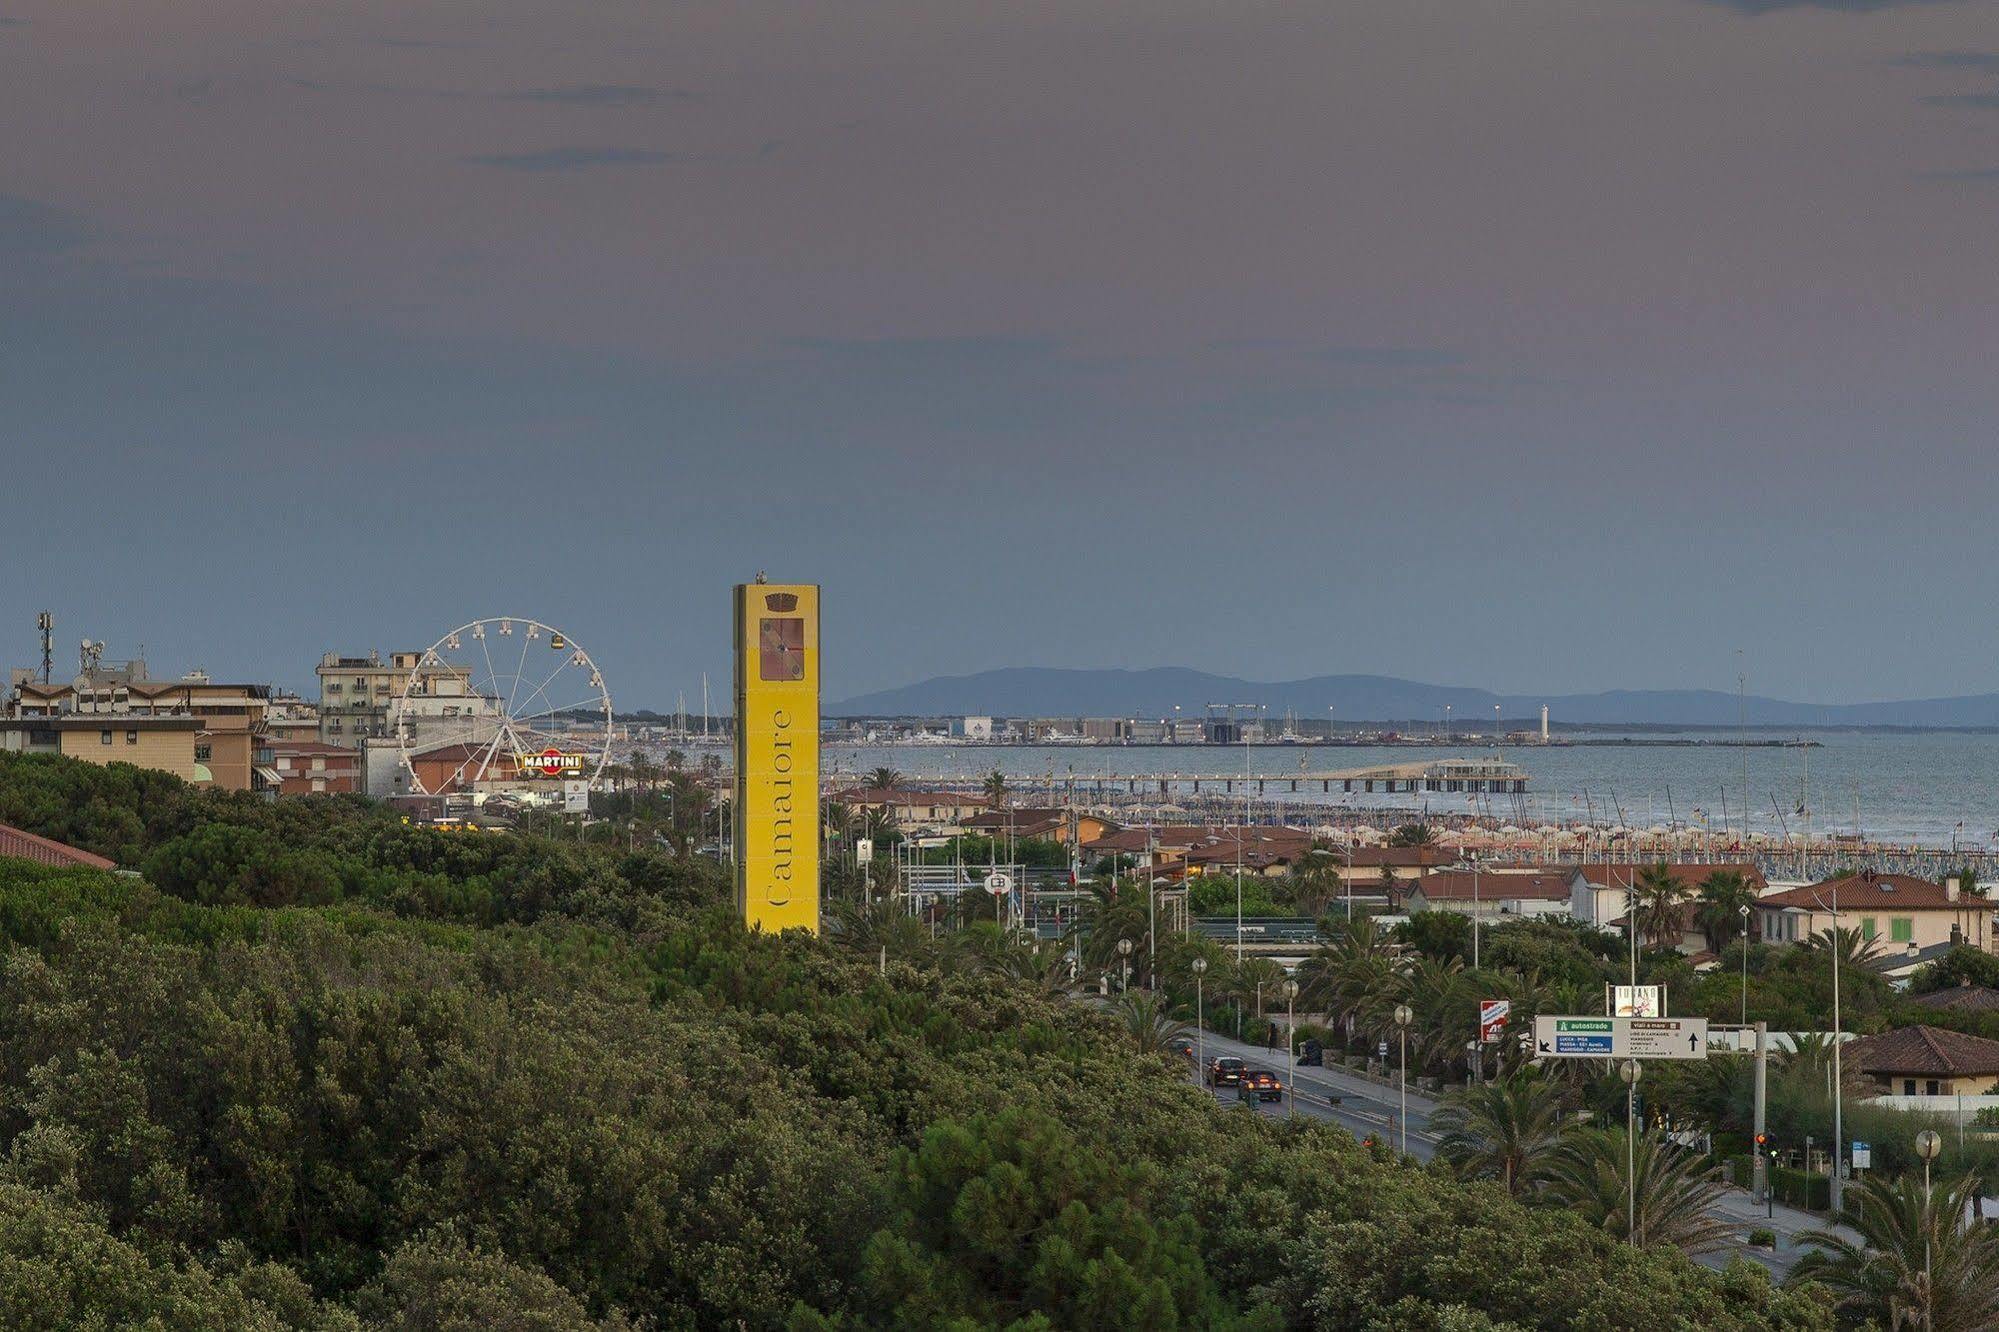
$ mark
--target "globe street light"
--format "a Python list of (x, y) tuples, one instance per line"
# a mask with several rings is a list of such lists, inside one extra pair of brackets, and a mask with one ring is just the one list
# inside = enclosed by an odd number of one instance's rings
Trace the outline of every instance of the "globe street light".
[(1932, 1130), (1923, 1130), (1915, 1138), (1915, 1148), (1924, 1165), (1925, 1213), (1924, 1225), (1925, 1241), (1924, 1302), (1925, 1328), (1933, 1326), (1934, 1296), (1932, 1285), (1932, 1251), (1930, 1234), (1934, 1221), (1929, 1214), (1932, 1210), (1931, 1179), (1932, 1162), (1940, 1153), (1942, 1142), (1940, 1136)]
[(1398, 1115), (1400, 1150), (1403, 1155), (1407, 1155), (1406, 1060), (1406, 1043), (1407, 1029), (1413, 1018), (1413, 1010), (1406, 1004), (1398, 1004), (1393, 1011), (1393, 1019), (1398, 1028), (1400, 1052), (1400, 1067), (1398, 1087), (1399, 1110)]
[(1636, 1245), (1638, 1241), (1635, 1226), (1635, 1088), (1642, 1074), (1642, 1066), (1634, 1059), (1628, 1059), (1619, 1067), (1619, 1074), (1627, 1088), (1627, 1183), (1628, 1187), (1627, 1242)]
[(1741, 1025), (1747, 1027), (1747, 982), (1749, 939), (1749, 928), (1750, 908), (1747, 904), (1739, 905), (1738, 910), (1742, 920), (1741, 944), (1742, 952), (1742, 976)]
[(1128, 938), (1121, 938), (1117, 944), (1117, 950), (1121, 959), (1121, 993), (1128, 992), (1129, 986), (1130, 964), (1130, 956), (1133, 950), (1132, 940)]
[(1287, 1116), (1295, 1116), (1295, 1077), (1296, 1061), (1295, 1022), (1295, 1003), (1300, 987), (1294, 979), (1287, 979), (1282, 986), (1287, 1005), (1287, 1023), (1286, 1028), (1288, 1059), (1287, 1102)]
[(1208, 968), (1207, 958), (1197, 956), (1191, 961), (1190, 968), (1195, 978), (1197, 987), (1197, 1073), (1205, 1081), (1206, 1071), (1204, 1055), (1204, 1036), (1203, 993), (1204, 975)]

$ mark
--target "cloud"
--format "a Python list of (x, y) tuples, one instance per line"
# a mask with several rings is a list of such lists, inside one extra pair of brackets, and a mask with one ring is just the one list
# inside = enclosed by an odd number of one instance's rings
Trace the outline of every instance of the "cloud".
[(80, 247), (90, 239), (90, 232), (79, 217), (62, 209), (35, 200), (0, 193), (0, 273), (13, 260), (42, 259)]
[(521, 90), (500, 94), (499, 100), (599, 107), (621, 107), (658, 104), (664, 102), (693, 100), (693, 94), (683, 90), (636, 85), (598, 84), (580, 84)]
[(1958, 0), (1707, 0), (1747, 15), (1756, 16), (1786, 11), (1806, 9), (1855, 14), (1870, 13), (1937, 3), (1954, 3)]
[(674, 154), (657, 151), (617, 147), (603, 148), (562, 147), (523, 153), (477, 155), (462, 159), (465, 163), (505, 170), (534, 173), (572, 171), (599, 167), (652, 165), (674, 160)]
[(1909, 53), (1890, 62), (1894, 66), (1931, 69), (1963, 69), (1999, 73), (1999, 52), (1958, 50)]
[(1986, 93), (1934, 95), (1920, 99), (1925, 105), (1945, 107), (1979, 109), (1999, 109), (1999, 91)]
[(1930, 171), (1915, 173), (1917, 179), (1944, 182), (1977, 183), (1999, 183), (1999, 168), (1976, 168), (1972, 169)]

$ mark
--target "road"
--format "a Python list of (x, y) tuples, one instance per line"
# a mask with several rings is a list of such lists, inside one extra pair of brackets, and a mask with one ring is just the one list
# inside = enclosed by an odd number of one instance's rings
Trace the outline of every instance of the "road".
[[(1372, 1134), (1393, 1145), (1397, 1115), (1397, 1090), (1341, 1070), (1299, 1067), (1295, 1078), (1295, 1114), (1344, 1126), (1358, 1139)], [(1730, 1187), (1716, 1206), (1721, 1215), (1740, 1223), (1743, 1238), (1751, 1229), (1766, 1228), (1777, 1234), (1778, 1247), (1773, 1251), (1737, 1243), (1697, 1260), (1719, 1270), (1739, 1254), (1763, 1265), (1780, 1281), (1805, 1253), (1795, 1242), (1798, 1231), (1825, 1227), (1825, 1217), (1781, 1205), (1773, 1207), (1754, 1203), (1747, 1192)], [(1202, 1035), (1202, 1059), (1226, 1055), (1242, 1058), (1249, 1067), (1271, 1069), (1281, 1080), (1288, 1076), (1284, 1054), (1241, 1042), (1213, 1032)], [(1429, 1124), (1438, 1102), (1412, 1091), (1407, 1098), (1409, 1126), (1408, 1155), (1426, 1164), (1435, 1152), (1436, 1136)], [(1282, 1117), (1288, 1108), (1283, 1102), (1256, 1104), (1258, 1114)], [(1220, 1104), (1237, 1105), (1232, 1087), (1213, 1093)], [(1843, 1227), (1839, 1233), (1856, 1238)]]
[[(1393, 1144), (1399, 1104), (1396, 1090), (1340, 1070), (1299, 1067), (1296, 1075), (1295, 1114), (1341, 1124), (1358, 1138), (1373, 1134)], [(1209, 1031), (1202, 1037), (1203, 1059), (1224, 1055), (1242, 1058), (1248, 1066), (1270, 1068), (1282, 1080), (1289, 1077), (1284, 1054), (1241, 1042)], [(1409, 1122), (1408, 1154), (1426, 1163), (1433, 1154), (1436, 1140), (1428, 1125), (1437, 1102), (1412, 1091), (1407, 1098)], [(1281, 1115), (1287, 1112), (1285, 1103), (1259, 1103), (1259, 1113)], [(1236, 1105), (1234, 1088), (1223, 1088), (1215, 1095), (1222, 1104)]]

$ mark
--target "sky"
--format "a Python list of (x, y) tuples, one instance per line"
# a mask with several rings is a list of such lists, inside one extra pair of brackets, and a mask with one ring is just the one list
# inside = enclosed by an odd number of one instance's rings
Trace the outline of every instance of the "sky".
[(913, 2), (284, 0), (0, 1), (0, 663), (30, 663), (38, 609), (56, 613), (59, 663), (88, 635), (154, 666), (308, 688), (319, 654), (417, 647), (480, 615), (529, 615), (565, 629), (596, 657), (620, 707), (666, 707), (729, 679), (729, 585), (755, 576), (823, 583), (828, 698), (991, 666), (1188, 666), (1262, 679), (1361, 671), (1519, 692), (1714, 686), (1822, 703), (1999, 689), (1991, 517), (1999, 498), (1999, 4), (1992, 0), (1328, 0), (1324, 3)]

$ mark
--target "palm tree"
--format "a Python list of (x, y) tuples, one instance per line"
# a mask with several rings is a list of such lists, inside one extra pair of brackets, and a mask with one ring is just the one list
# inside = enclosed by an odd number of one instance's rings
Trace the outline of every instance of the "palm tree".
[(983, 792), (990, 804), (997, 809), (1005, 804), (1008, 794), (1007, 780), (1003, 772), (996, 768), (983, 779)]
[(870, 790), (882, 792), (899, 790), (905, 780), (904, 775), (892, 767), (882, 766), (874, 769), (867, 775), (864, 785)]
[(1539, 1184), (1548, 1172), (1564, 1131), (1560, 1116), (1564, 1096), (1561, 1087), (1537, 1073), (1520, 1070), (1492, 1082), (1450, 1093), (1431, 1120), (1432, 1126), (1441, 1133), (1436, 1155), (1464, 1179), (1498, 1179), (1515, 1196)]
[(1192, 1035), (1188, 1025), (1173, 1018), (1161, 996), (1145, 991), (1132, 991), (1120, 996), (1113, 1009), (1126, 1034), (1141, 1054), (1165, 1053), (1175, 1040)]
[[(1716, 1215), (1713, 1207), (1725, 1192), (1717, 1169), (1703, 1165), (1698, 1154), (1667, 1144), (1660, 1135), (1645, 1133), (1631, 1144), (1624, 1128), (1578, 1130), (1568, 1135), (1549, 1166), (1549, 1197), (1610, 1236), (1627, 1239), (1628, 1180), (1636, 1179), (1636, 1243), (1645, 1249), (1678, 1248), (1692, 1257), (1720, 1248), (1734, 1237), (1734, 1225)], [(1627, 1173), (1627, 1150), (1635, 1160), (1635, 1173)]]
[(868, 901), (837, 900), (827, 906), (828, 935), (837, 943), (867, 957), (885, 956), (900, 959), (920, 959), (933, 951), (929, 933), (921, 921), (885, 896)]
[(1431, 826), (1423, 823), (1408, 823), (1396, 827), (1391, 833), (1388, 846), (1400, 848), (1419, 847), (1434, 845), (1436, 839), (1435, 831)]
[(1871, 970), (1881, 965), (1883, 958), (1879, 939), (1864, 937), (1858, 930), (1836, 927), (1814, 933), (1807, 942), (1810, 947), (1829, 956), (1836, 951), (1840, 967)]
[(1679, 885), (1666, 864), (1660, 863), (1648, 867), (1640, 872), (1631, 894), (1630, 924), (1637, 929), (1642, 940), (1661, 946), (1677, 946), (1682, 930)]
[(1313, 1011), (1324, 1012), (1341, 1027), (1349, 1041), (1359, 1028), (1364, 1011), (1377, 996), (1400, 992), (1401, 979), (1385, 939), (1371, 916), (1362, 916), (1333, 924), (1328, 942), (1300, 961), (1296, 975), (1301, 987), (1300, 1003)]
[(1999, 1326), (1999, 1235), (1985, 1225), (1964, 1226), (1961, 1220), (1978, 1185), (1968, 1176), (1929, 1191), (1913, 1175), (1892, 1181), (1874, 1175), (1846, 1191), (1841, 1218), (1860, 1236), (1857, 1243), (1835, 1231), (1807, 1230), (1798, 1234), (1798, 1243), (1813, 1245), (1786, 1280), (1791, 1283), (1818, 1281), (1834, 1291), (1838, 1313), (1857, 1324), (1962, 1332)]
[(1757, 895), (1739, 870), (1716, 870), (1700, 884), (1696, 919), (1710, 951), (1718, 953), (1744, 930), (1745, 917), (1740, 909), (1753, 905)]
[(1299, 913), (1316, 919), (1340, 892), (1344, 884), (1339, 872), (1342, 861), (1329, 851), (1315, 849), (1304, 856), (1292, 867), (1289, 884), (1294, 904)]

